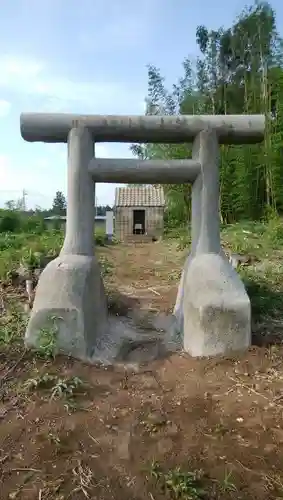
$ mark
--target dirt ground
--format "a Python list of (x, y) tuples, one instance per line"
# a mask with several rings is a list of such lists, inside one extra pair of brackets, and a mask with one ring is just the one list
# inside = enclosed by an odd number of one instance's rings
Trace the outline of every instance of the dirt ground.
[(100, 249), (100, 252), (110, 264), (111, 268), (109, 274), (106, 272), (104, 279), (107, 286), (114, 295), (118, 292), (118, 302), (124, 302), (126, 307), (136, 307), (154, 312), (170, 313), (173, 309), (176, 297), (183, 264), (185, 257), (185, 253), (177, 250), (177, 244), (170, 242), (157, 242), (153, 243), (130, 245), (125, 246), (121, 245)]
[[(0, 348), (0, 499), (43, 500), (76, 500), (87, 499), (116, 500), (139, 499), (160, 500), (166, 498), (186, 500), (209, 499), (252, 499), (267, 500), (283, 498), (283, 426), (282, 422), (283, 400), (282, 382), (283, 378), (282, 346), (252, 347), (248, 352), (228, 358), (192, 359), (188, 355), (176, 354), (151, 364), (134, 373), (123, 369), (105, 369), (88, 366), (76, 361), (59, 357), (54, 361), (41, 359), (30, 352), (25, 352), (20, 341)], [(156, 243), (143, 245), (115, 246), (99, 250), (105, 260), (104, 271), (107, 287), (112, 291), (117, 288), (125, 307), (137, 307), (168, 312), (172, 310), (184, 255), (174, 244)]]

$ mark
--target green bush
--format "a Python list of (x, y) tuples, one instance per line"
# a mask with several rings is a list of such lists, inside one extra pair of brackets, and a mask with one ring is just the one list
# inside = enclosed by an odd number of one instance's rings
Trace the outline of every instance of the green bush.
[(38, 215), (32, 215), (23, 220), (21, 230), (24, 232), (38, 234), (42, 234), (46, 229), (46, 225), (43, 217), (42, 217)]
[(16, 211), (2, 210), (0, 212), (0, 233), (8, 233), (6, 232), (14, 233), (19, 231), (20, 230), (22, 221), (21, 222), (21, 217), (20, 213)]
[(9, 249), (21, 249), (23, 245), (23, 238), (19, 237), (21, 235), (10, 233), (1, 233), (0, 236), (0, 251), (3, 251)]
[(272, 243), (273, 247), (282, 247), (283, 245), (283, 223), (282, 219), (277, 217), (272, 217), (269, 221), (266, 228), (266, 235), (271, 243)]
[(107, 235), (103, 234), (98, 233), (100, 234), (95, 234), (95, 244), (98, 246), (105, 246), (106, 240), (106, 236)]

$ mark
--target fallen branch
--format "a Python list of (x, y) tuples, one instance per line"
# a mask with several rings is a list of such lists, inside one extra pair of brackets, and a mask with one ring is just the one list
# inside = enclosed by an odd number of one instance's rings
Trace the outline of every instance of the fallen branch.
[(153, 292), (155, 294), (159, 296), (162, 295), (154, 289), (150, 287), (149, 286), (148, 290)]
[(270, 403), (274, 404), (278, 407), (283, 409), (283, 405), (277, 404), (275, 398), (272, 400), (268, 397), (261, 393), (260, 393), (251, 387), (243, 383), (239, 380), (232, 378), (234, 377), (229, 376), (228, 378), (235, 383), (236, 383), (236, 385), (241, 387), (251, 392), (260, 397), (261, 397)]
[(10, 471), (8, 472), (33, 472), (38, 473), (42, 472), (41, 470), (32, 468), (13, 468), (8, 470)]

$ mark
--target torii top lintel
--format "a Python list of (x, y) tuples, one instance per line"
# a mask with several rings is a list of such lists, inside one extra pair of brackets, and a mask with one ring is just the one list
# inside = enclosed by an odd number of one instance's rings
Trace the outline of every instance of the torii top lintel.
[(22, 113), (20, 117), (21, 136), (28, 142), (66, 143), (71, 129), (80, 126), (86, 126), (91, 133), (95, 142), (163, 143), (177, 143), (192, 142), (199, 132), (210, 127), (215, 130), (220, 144), (249, 144), (261, 142), (264, 138), (265, 124), (265, 115), (195, 115), (161, 116), (81, 115), (62, 113)]

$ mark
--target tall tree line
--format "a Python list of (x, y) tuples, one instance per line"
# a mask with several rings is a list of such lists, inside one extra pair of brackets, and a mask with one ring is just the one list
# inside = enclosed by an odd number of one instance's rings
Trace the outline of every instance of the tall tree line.
[[(245, 218), (256, 219), (283, 212), (283, 58), (282, 41), (276, 29), (276, 14), (269, 3), (258, 3), (244, 10), (229, 29), (210, 30), (204, 26), (198, 26), (196, 30), (196, 39), (201, 55), (195, 62), (186, 57), (183, 63), (183, 75), (170, 91), (165, 87), (165, 80), (156, 66), (148, 66), (148, 83), (147, 114), (245, 114), (262, 113), (266, 115), (267, 123), (264, 143), (258, 145), (230, 146), (221, 146), (220, 179), (220, 210), (221, 218), (224, 223), (231, 223)], [(168, 214), (172, 224), (181, 224), (187, 220), (190, 210), (190, 185), (165, 185), (168, 204)], [(191, 154), (191, 145), (161, 145), (132, 146), (133, 152), (141, 158), (189, 158)]]

